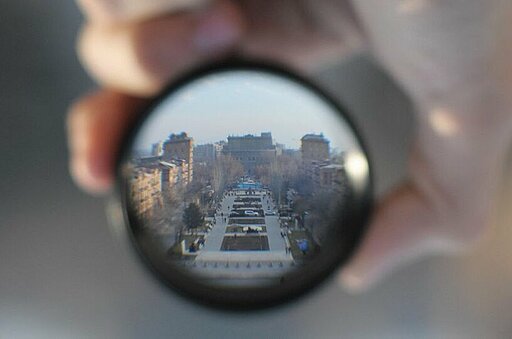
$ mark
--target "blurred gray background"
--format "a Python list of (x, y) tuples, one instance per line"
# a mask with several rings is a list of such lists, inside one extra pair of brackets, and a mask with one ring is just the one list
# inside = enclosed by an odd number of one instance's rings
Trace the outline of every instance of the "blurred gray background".
[[(94, 86), (81, 68), (74, 54), (75, 37), (82, 19), (74, 3), (68, 0), (41, 1), (35, 0), (11, 1), (1, 0), (0, 5), (0, 327), (0, 338), (330, 338), (512, 338), (512, 247), (511, 212), (506, 209), (511, 200), (512, 187), (503, 187), (502, 198), (496, 209), (496, 226), (491, 236), (471, 253), (463, 256), (430, 258), (400, 271), (373, 290), (360, 296), (346, 295), (333, 280), (314, 293), (292, 305), (267, 312), (235, 314), (211, 311), (186, 302), (160, 285), (138, 265), (129, 249), (119, 244), (109, 231), (103, 200), (86, 196), (74, 187), (67, 173), (66, 137), (64, 131), (65, 112), (71, 100)], [(399, 180), (404, 171), (404, 160), (413, 123), (410, 104), (393, 84), (367, 57), (363, 56), (319, 75), (317, 80), (347, 105), (368, 142), (375, 164), (378, 192), (382, 194)]]

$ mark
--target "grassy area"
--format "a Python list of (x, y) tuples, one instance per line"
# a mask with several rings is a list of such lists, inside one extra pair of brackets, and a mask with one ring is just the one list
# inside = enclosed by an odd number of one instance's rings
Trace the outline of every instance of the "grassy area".
[[(288, 234), (288, 238), (290, 242), (292, 255), (294, 259), (298, 261), (311, 259), (315, 254), (317, 250), (317, 246), (308, 231), (304, 230), (295, 230)], [(301, 250), (299, 249), (297, 241), (303, 240), (301, 239), (307, 239), (309, 244), (309, 249), (307, 253), (303, 254)]]
[[(232, 226), (228, 226), (226, 229), (226, 233), (246, 233), (244, 232), (243, 231), (243, 227), (245, 226), (233, 225)], [(257, 227), (261, 227), (262, 231), (260, 232), (266, 232), (266, 226), (259, 226)]]
[(268, 238), (265, 236), (248, 236), (240, 237), (226, 236), (223, 240), (221, 248), (222, 251), (250, 251), (267, 250), (269, 249)]

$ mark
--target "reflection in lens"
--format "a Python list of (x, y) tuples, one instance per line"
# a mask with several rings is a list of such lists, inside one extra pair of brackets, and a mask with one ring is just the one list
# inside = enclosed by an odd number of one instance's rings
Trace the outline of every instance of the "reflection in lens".
[(353, 191), (349, 170), (362, 181), (368, 176), (368, 165), (352, 131), (333, 108), (295, 82), (276, 76), (250, 71), (230, 71), (206, 76), (187, 85), (170, 95), (157, 106), (141, 127), (125, 165), (125, 171), (129, 183), (128, 202), (139, 227), (135, 231), (143, 251), (157, 255), (168, 264), (169, 270), (181, 270), (212, 286), (245, 287), (278, 285), (290, 274), (315, 261), (319, 254), (330, 250), (326, 246), (342, 246), (331, 241), (336, 228), (343, 228), (343, 214)]

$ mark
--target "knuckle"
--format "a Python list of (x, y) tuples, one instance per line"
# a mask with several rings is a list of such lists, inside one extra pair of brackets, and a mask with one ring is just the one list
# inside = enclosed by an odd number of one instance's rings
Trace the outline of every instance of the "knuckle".
[(145, 95), (154, 93), (160, 86), (162, 75), (159, 62), (159, 53), (153, 41), (154, 36), (159, 33), (147, 28), (148, 24), (143, 24), (109, 27), (93, 24), (86, 24), (81, 31), (77, 43), (77, 50), (80, 60), (90, 75), (101, 84), (127, 92)]

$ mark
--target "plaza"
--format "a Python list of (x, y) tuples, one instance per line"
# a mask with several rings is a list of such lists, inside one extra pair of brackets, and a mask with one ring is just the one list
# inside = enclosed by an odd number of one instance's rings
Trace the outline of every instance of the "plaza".
[(286, 233), (282, 230), (277, 211), (277, 207), (270, 191), (262, 188), (260, 184), (251, 182), (241, 182), (234, 187), (225, 191), (213, 218), (213, 227), (204, 238), (204, 246), (198, 251), (194, 260), (182, 261), (183, 265), (201, 277), (231, 284), (260, 284), (265, 281), (269, 283), (279, 279), (296, 265), (291, 253), (291, 246)]

